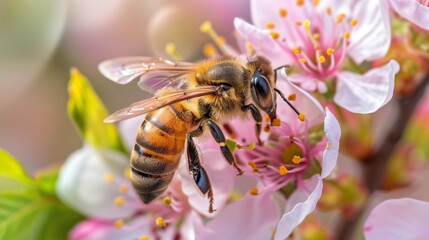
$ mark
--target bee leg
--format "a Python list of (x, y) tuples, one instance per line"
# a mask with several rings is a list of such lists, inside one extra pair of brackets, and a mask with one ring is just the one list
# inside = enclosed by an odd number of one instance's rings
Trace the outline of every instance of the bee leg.
[(214, 122), (210, 120), (209, 120), (205, 123), (207, 124), (209, 128), (211, 133), (215, 140), (220, 146), (221, 151), (224, 157), (228, 162), (230, 164), (236, 168), (238, 172), (238, 176), (243, 174), (243, 172), (238, 166), (232, 153), (226, 144), (224, 135), (219, 126)]
[(250, 110), (251, 112), (251, 114), (256, 123), (255, 127), (256, 133), (258, 140), (259, 144), (262, 144), (262, 142), (260, 139), (261, 130), (262, 122), (262, 116), (258, 109), (256, 108), (254, 104), (250, 104), (246, 105), (242, 105), (242, 109), (243, 111), (247, 111)]
[(201, 192), (209, 198), (209, 210), (208, 208), (209, 213), (212, 213), (216, 210), (213, 208), (214, 198), (213, 192), (209, 178), (205, 170), (201, 165), (197, 149), (192, 137), (196, 137), (202, 135), (203, 131), (202, 125), (199, 128), (187, 134), (187, 153), (188, 167), (193, 176), (194, 181)]

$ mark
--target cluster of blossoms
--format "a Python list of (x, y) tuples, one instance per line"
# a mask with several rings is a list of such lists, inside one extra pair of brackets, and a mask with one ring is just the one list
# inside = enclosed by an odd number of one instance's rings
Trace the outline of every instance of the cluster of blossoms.
[[(223, 160), (217, 143), (208, 138), (198, 144), (203, 160), (203, 164), (209, 175), (215, 198), (215, 213), (211, 214), (207, 212), (209, 202), (200, 193), (187, 169), (184, 155), (180, 167), (165, 193), (150, 204), (143, 204), (133, 191), (129, 179), (129, 166), (125, 155), (109, 150), (102, 150), (87, 146), (70, 156), (61, 171), (57, 191), (62, 200), (89, 218), (75, 227), (70, 234), (70, 239), (286, 239), (316, 206), (322, 195), (324, 181), (336, 166), (339, 153), (341, 132), (339, 122), (329, 108), (334, 104), (350, 112), (363, 114), (375, 112), (392, 99), (395, 75), (400, 70), (396, 60), (391, 60), (385, 65), (365, 70), (360, 66), (383, 57), (390, 48), (391, 31), (388, 2), (383, 0), (327, 1), (306, 1), (302, 0), (276, 1), (251, 0), (251, 11), (254, 25), (237, 18), (234, 23), (240, 38), (243, 52), (264, 56), (270, 60), (274, 68), (285, 65), (291, 66), (291, 73), (279, 72), (276, 88), (289, 95), (288, 99), (306, 116), (304, 121), (299, 120), (291, 108), (281, 99), (277, 99), (277, 116), (281, 122), (273, 127), (268, 117), (262, 124), (261, 145), (253, 130), (255, 121), (234, 119), (222, 123), (223, 131), (235, 148), (234, 153), (240, 168), (244, 170), (244, 176), (236, 176), (235, 170)], [(391, 0), (391, 5), (401, 15), (425, 30), (429, 25), (421, 25), (421, 18), (429, 24), (427, 1), (413, 1), (409, 4), (399, 0)], [(130, 149), (134, 143), (134, 133), (142, 119), (132, 119), (122, 124), (122, 137)], [(374, 227), (385, 208), (376, 208), (366, 224), (365, 233), (368, 238), (378, 239)], [(241, 54), (222, 41), (218, 41), (221, 51), (235, 57)], [(210, 34), (215, 34), (207, 25), (201, 28)], [(425, 203), (418, 203), (423, 207), (427, 210)]]

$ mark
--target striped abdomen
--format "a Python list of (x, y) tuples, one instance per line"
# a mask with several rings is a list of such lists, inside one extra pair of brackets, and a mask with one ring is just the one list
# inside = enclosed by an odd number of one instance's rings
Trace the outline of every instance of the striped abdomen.
[(134, 187), (143, 202), (148, 203), (165, 191), (172, 179), (179, 163), (180, 158), (184, 148), (186, 136), (191, 127), (192, 121), (192, 114), (184, 109), (180, 104), (176, 103), (147, 114), (142, 124), (138, 130), (135, 145), (131, 155), (131, 179)]

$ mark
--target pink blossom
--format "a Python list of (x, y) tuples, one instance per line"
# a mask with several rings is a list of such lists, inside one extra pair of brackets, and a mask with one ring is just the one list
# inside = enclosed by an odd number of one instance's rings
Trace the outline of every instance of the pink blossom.
[(429, 235), (429, 228), (426, 226), (429, 221), (429, 203), (409, 198), (404, 198), (400, 199), (388, 200), (383, 202), (374, 208), (365, 223), (364, 231), (365, 237), (368, 240), (384, 239), (388, 240), (392, 239), (407, 239), (411, 240), (426, 239)]
[(412, 23), (425, 30), (429, 30), (429, 0), (389, 0), (390, 3), (394, 10), (400, 15)]
[[(328, 109), (324, 110), (316, 100), (307, 93), (296, 87), (288, 81), (277, 80), (277, 88), (288, 94), (295, 94), (296, 98), (294, 104), (300, 111), (305, 113), (306, 117), (304, 122), (300, 121), (290, 107), (282, 99), (277, 99), (277, 116), (281, 121), (281, 125), (277, 127), (266, 127), (270, 124), (267, 122), (261, 139), (264, 144), (255, 146), (254, 150), (237, 150), (236, 155), (245, 174), (254, 176), (261, 180), (263, 190), (272, 192), (281, 189), (289, 184), (295, 185), (296, 189), (289, 198), (286, 207), (286, 211), (277, 226), (276, 239), (285, 239), (291, 232), (308, 214), (314, 210), (321, 195), (323, 184), (322, 179), (328, 176), (335, 166), (338, 155), (340, 131), (338, 122)], [(248, 129), (253, 129), (255, 123), (250, 121), (246, 122), (235, 120), (226, 125), (233, 131), (231, 135), (242, 145), (247, 145), (257, 141), (255, 133)]]
[(251, 43), (256, 52), (267, 57), (272, 61), (274, 66), (289, 65), (297, 66), (298, 72), (290, 76), (290, 80), (308, 91), (317, 91), (323, 93), (327, 91), (326, 81), (333, 79), (337, 82), (336, 94), (333, 99), (337, 104), (352, 112), (361, 113), (371, 113), (383, 106), (391, 99), (393, 91), (394, 77), (399, 68), (397, 63), (393, 60), (386, 65), (361, 74), (343, 70), (344, 63), (348, 58), (358, 64), (376, 59), (385, 55), (390, 45), (390, 22), (387, 9), (383, 2), (366, 0), (358, 1), (306, 1), (273, 1), (251, 0), (251, 8), (254, 26), (240, 19), (235, 19), (235, 27), (245, 40)]

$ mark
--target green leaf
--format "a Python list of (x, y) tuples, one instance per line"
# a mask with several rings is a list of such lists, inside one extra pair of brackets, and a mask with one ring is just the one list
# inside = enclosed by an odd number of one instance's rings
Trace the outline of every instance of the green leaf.
[(42, 240), (57, 239), (67, 239), (68, 232), (74, 225), (83, 219), (83, 217), (61, 203), (55, 198), (38, 194), (36, 190), (23, 193), (4, 193), (0, 194), (0, 239), (38, 239)]
[(115, 125), (103, 123), (103, 120), (108, 117), (108, 113), (105, 107), (93, 89), (86, 77), (81, 74), (77, 69), (71, 69), (71, 77), (68, 88), (69, 95), (68, 110), (70, 116), (77, 127), (83, 139), (94, 147), (113, 149), (126, 153), (125, 149)]
[(18, 161), (6, 151), (0, 148), (0, 192), (9, 191), (19, 191), (31, 188), (34, 188), (34, 182), (32, 178), (26, 174), (24, 170)]

